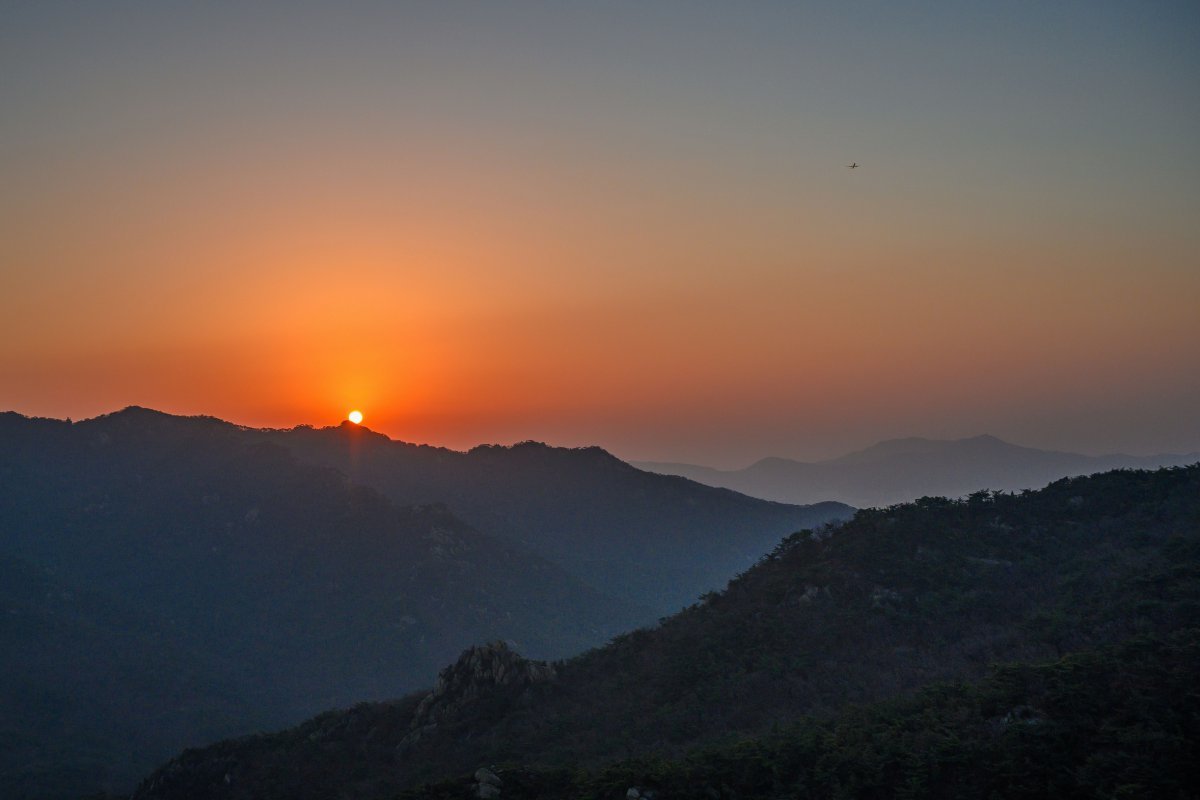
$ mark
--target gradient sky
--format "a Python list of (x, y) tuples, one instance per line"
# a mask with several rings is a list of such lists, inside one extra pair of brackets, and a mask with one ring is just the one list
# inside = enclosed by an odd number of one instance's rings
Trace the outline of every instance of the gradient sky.
[(624, 457), (740, 466), (761, 456), (826, 457), (888, 437), (996, 435), (1028, 445), (1092, 452), (1200, 451), (1200, 4), (1185, 2), (896, 2), (64, 3), (44, 1), (0, 5), (0, 409), (79, 419), (133, 404), (257, 425), (332, 424), (359, 406), (369, 426), (398, 438), (457, 447), (534, 438), (564, 445), (599, 444)]

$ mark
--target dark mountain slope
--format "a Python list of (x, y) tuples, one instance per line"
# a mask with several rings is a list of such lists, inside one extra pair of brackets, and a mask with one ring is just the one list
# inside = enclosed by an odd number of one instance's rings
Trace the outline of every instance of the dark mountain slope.
[[(1200, 695), (1194, 689), (1200, 669), (1200, 630), (1190, 629), (1166, 637), (1148, 636), (1070, 656), (1049, 664), (1001, 666), (977, 684), (939, 684), (902, 699), (848, 709), (829, 719), (807, 718), (763, 736), (690, 752), (685, 759), (642, 758), (619, 762), (595, 771), (509, 766), (492, 772), (505, 800), (537, 800), (564, 797), (593, 800), (627, 797), (633, 788), (641, 798), (660, 797), (675, 800), (719, 800), (723, 798), (946, 798), (1141, 798), (1195, 800), (1200, 786)], [(399, 800), (448, 800), (478, 796), (474, 775), (402, 793)]]
[[(75, 424), (0, 414), (0, 557), (52, 578), (53, 589), (28, 590), (1, 643), (13, 680), (0, 687), (1, 707), (30, 709), (26, 729), (63, 733), (76, 722), (33, 713), (20, 674), (35, 682), (56, 674), (55, 703), (90, 723), (111, 764), (129, 762), (131, 745), (113, 731), (105, 710), (156, 698), (163, 714), (133, 714), (134, 740), (155, 745), (135, 758), (140, 772), (186, 742), (291, 722), (322, 708), (366, 698), (393, 697), (413, 688), (472, 641), (503, 638), (546, 658), (578, 652), (645, 618), (646, 612), (587, 588), (551, 564), (514, 545), (480, 534), (439, 506), (404, 508), (328, 469), (298, 462), (284, 447), (259, 441), (236, 427), (206, 418), (181, 419), (139, 409)], [(83, 611), (96, 614), (108, 600), (137, 608), (137, 614), (105, 614), (103, 625), (85, 615), (63, 626), (14, 626), (14, 620), (63, 620), (56, 597), (91, 597)], [(55, 670), (39, 677), (38, 647), (58, 653)], [(185, 653), (195, 653), (195, 687), (177, 667)], [(12, 785), (0, 787), (2, 796), (19, 797)]]
[(53, 575), (19, 560), (0, 556), (0, 719), (0, 794), (9, 798), (77, 797), (101, 788), (112, 790), (133, 785), (160, 753), (240, 731), (258, 729), (279, 719), (261, 714), (261, 698), (247, 695), (234, 665), (194, 647), (176, 631), (128, 603), (57, 581)]
[[(807, 715), (832, 716), (847, 705), (894, 697), (939, 680), (979, 678), (996, 661), (1040, 661), (1146, 634), (1160, 636), (1194, 625), (1200, 614), (1200, 466), (1155, 472), (1123, 472), (1059, 481), (1041, 491), (1014, 496), (978, 493), (963, 501), (935, 500), (861, 513), (831, 535), (796, 534), (727, 588), (657, 627), (620, 637), (606, 647), (554, 666), (550, 679), (506, 681), (476, 667), (472, 653), (444, 672), (435, 692), (389, 707), (371, 706), (325, 717), (318, 730), (296, 731), (186, 753), (145, 783), (138, 798), (274, 797), (271, 775), (302, 762), (313, 786), (336, 787), (341, 797), (375, 797), (419, 782), (472, 771), (482, 763), (515, 763), (578, 766), (652, 754), (676, 756), (689, 748), (790, 724)], [(433, 718), (421, 710), (434, 707), (453, 710)], [(289, 797), (318, 797), (299, 787)], [(514, 664), (504, 675), (526, 673)]]
[(816, 499), (843, 501), (859, 507), (884, 506), (925, 496), (959, 497), (982, 488), (1009, 491), (1040, 488), (1062, 477), (1092, 474), (1119, 468), (1154, 468), (1185, 465), (1200, 460), (1200, 454), (1167, 454), (1139, 457), (1125, 455), (1091, 456), (1016, 446), (989, 435), (950, 441), (911, 438), (886, 441), (839, 458), (818, 462), (802, 462), (780, 458), (765, 458), (744, 469), (728, 471), (693, 465), (644, 462), (636, 465), (654, 472), (683, 476), (708, 485), (728, 488), (756, 497), (791, 503), (811, 502)]
[[(237, 428), (212, 420), (135, 412), (60, 427), (61, 444), (33, 437), (27, 446), (7, 435), (2, 514), (5, 549), (32, 562), (54, 566), (62, 577), (117, 595), (134, 596), (147, 608), (167, 603), (181, 627), (220, 644), (241, 629), (254, 630), (247, 643), (270, 660), (276, 651), (306, 652), (305, 642), (322, 643), (319, 658), (342, 661), (346, 670), (377, 672), (377, 658), (461, 649), (464, 633), (472, 630), (514, 640), (545, 655), (566, 654), (621, 626), (642, 613), (577, 585), (569, 576), (526, 551), (479, 534), (440, 506), (400, 507), (332, 470), (300, 464), (282, 447), (246, 441)], [(393, 641), (369, 659), (359, 649), (382, 630)], [(340, 691), (376, 694), (381, 687), (347, 685)], [(273, 624), (291, 615), (303, 618), (285, 627)], [(288, 672), (315, 669), (312, 663), (288, 666)]]
[(347, 422), (338, 428), (300, 428), (266, 434), (307, 460), (331, 466), (405, 504), (443, 502), (479, 529), (501, 536), (541, 554), (597, 588), (667, 613), (690, 603), (703, 592), (722, 586), (731, 574), (744, 569), (785, 534), (849, 516), (853, 509), (833, 502), (801, 507), (765, 502), (679, 478), (642, 472), (598, 448), (565, 449), (529, 442), (510, 447), (482, 446), (465, 453), (398, 442)]

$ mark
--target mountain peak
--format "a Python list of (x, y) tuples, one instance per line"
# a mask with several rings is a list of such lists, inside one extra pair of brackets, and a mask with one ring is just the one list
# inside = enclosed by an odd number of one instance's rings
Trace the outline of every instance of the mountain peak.
[(404, 742), (411, 743), (420, 738), (422, 731), (430, 730), (441, 720), (459, 714), (463, 709), (480, 701), (508, 691), (519, 690), (533, 684), (553, 680), (556, 676), (556, 668), (545, 662), (524, 659), (503, 640), (472, 647), (463, 652), (455, 663), (440, 671), (434, 688), (422, 700), (415, 711), (411, 725), (411, 732)]
[(118, 411), (100, 415), (84, 421), (80, 424), (97, 427), (101, 430), (137, 430), (156, 431), (168, 428), (192, 430), (207, 430), (217, 428), (233, 430), (245, 428), (210, 415), (184, 415), (174, 414), (136, 405), (130, 405)]
[(960, 452), (992, 452), (1027, 449), (1003, 440), (991, 434), (982, 434), (977, 436), (954, 439), (934, 439), (922, 437), (907, 437), (881, 441), (866, 448), (832, 460), (838, 463), (857, 463), (879, 459), (903, 456), (946, 454)]
[(579, 447), (560, 447), (533, 440), (526, 440), (509, 445), (491, 444), (482, 444), (469, 449), (468, 456), (513, 456), (521, 458), (544, 460), (550, 459), (577, 458), (616, 462), (621, 464), (625, 463), (601, 447), (595, 445)]
[(177, 416), (154, 409), (137, 405), (129, 405), (117, 411), (98, 416), (94, 419), (127, 419), (131, 420), (144, 419), (159, 419)]
[(391, 442), (395, 441), (383, 433), (372, 429), (360, 423), (355, 423), (348, 420), (343, 420), (338, 426), (330, 426), (323, 429), (346, 437), (354, 437), (371, 438)]

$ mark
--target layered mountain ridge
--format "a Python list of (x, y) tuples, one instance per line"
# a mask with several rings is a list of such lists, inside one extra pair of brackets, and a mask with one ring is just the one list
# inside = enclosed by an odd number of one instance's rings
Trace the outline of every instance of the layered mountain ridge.
[[(473, 455), (396, 443), (362, 428), (280, 431), (245, 428), (210, 417), (180, 417), (137, 407), (76, 423), (0, 413), (0, 570), (9, 578), (0, 615), (1, 709), (0, 795), (17, 798), (73, 797), (88, 791), (123, 788), (181, 747), (295, 722), (323, 708), (403, 695), (473, 642), (503, 640), (535, 658), (572, 655), (663, 614), (669, 603), (683, 604), (752, 561), (764, 542), (844, 512), (785, 507), (633, 469), (596, 448), (578, 451), (536, 445), (478, 449)], [(591, 533), (614, 545), (605, 570), (573, 571), (535, 548), (539, 541), (556, 542), (561, 552), (586, 551)], [(503, 536), (461, 519), (458, 505), (483, 522), (504, 521)], [(643, 556), (661, 564), (664, 574), (638, 573)]]
[(540, 656), (563, 656), (604, 641), (652, 612), (590, 588), (530, 551), (477, 532), (441, 505), (399, 506), (330, 468), (302, 463), (282, 447), (213, 420), (176, 418), (139, 412), (74, 424), (1, 417), (0, 530), (6, 562), (30, 577), (5, 609), (3, 706), (25, 709), (29, 716), (8, 721), (20, 746), (5, 750), (5, 796), (43, 796), (130, 784), (148, 766), (184, 745), (288, 723), (330, 706), (402, 694), (472, 641), (505, 638)]
[[(1195, 624), (1200, 606), (1200, 465), (1154, 472), (1124, 471), (1057, 481), (1041, 491), (1011, 495), (979, 491), (960, 501), (936, 498), (864, 512), (832, 532), (801, 532), (789, 538), (725, 589), (650, 629), (636, 631), (584, 655), (551, 665), (553, 679), (499, 685), (489, 693), (473, 682), (471, 701), (407, 741), (430, 693), (326, 715), (294, 730), (184, 753), (144, 782), (137, 800), (241, 798), (389, 798), (408, 788), (412, 797), (466, 797), (481, 784), (465, 779), (482, 765), (501, 765), (511, 797), (614, 796), (618, 783), (694, 775), (704, 763), (718, 771), (672, 797), (736, 797), (730, 783), (788, 780), (765, 796), (795, 796), (795, 785), (825, 797), (850, 776), (869, 796), (900, 797), (914, 785), (892, 783), (866, 752), (843, 748), (833, 731), (844, 729), (854, 742), (912, 748), (921, 726), (939, 719), (921, 745), (970, 720), (961, 740), (948, 733), (939, 750), (897, 751), (893, 779), (944, 780), (949, 787), (1002, 787), (1001, 796), (1031, 796), (1040, 784), (1075, 788), (1090, 781), (1129, 781), (1157, 771), (1156, 785), (1181, 786), (1188, 759), (1177, 757), (1197, 747), (1200, 731), (1182, 729), (1161, 709), (1167, 685), (1179, 687), (1197, 663)], [(938, 690), (905, 701), (907, 694), (937, 681), (985, 681), (995, 662), (1046, 663), (1067, 659), (1043, 672), (1015, 672), (979, 689), (960, 689), (961, 702)], [(872, 736), (849, 706), (897, 699), (906, 717), (897, 720), (895, 706), (880, 707), (870, 724), (888, 729)], [(1107, 743), (1104, 725), (1163, 742), (1159, 750)], [(1090, 773), (1076, 741), (1094, 741), (1114, 773)], [(1038, 761), (1040, 772), (1011, 794), (1017, 774), (989, 765)], [(1151, 682), (1161, 675), (1153, 700), (1110, 683), (1119, 675)], [(1046, 739), (997, 741), (987, 730), (1031, 730), (1044, 719)], [(1071, 706), (1078, 692), (1111, 700), (1125, 712)], [(990, 761), (954, 761), (939, 771), (938, 753), (989, 754)], [(580, 784), (581, 768), (596, 771), (608, 784)], [(1163, 759), (1147, 769), (1128, 766), (1132, 757)], [(789, 772), (763, 765), (763, 753), (788, 765)], [(451, 670), (470, 674), (471, 652)], [(1067, 683), (1039, 687), (1039, 673)], [(450, 783), (420, 790), (416, 785), (450, 778)], [(771, 739), (790, 725), (800, 733)], [(1081, 670), (1101, 659), (1101, 672)], [(1061, 764), (1079, 765), (1065, 776)]]
[(678, 610), (706, 591), (721, 587), (729, 576), (748, 567), (782, 537), (800, 529), (850, 517), (853, 509), (843, 504), (819, 502), (799, 507), (749, 498), (735, 492), (639, 470), (598, 447), (558, 448), (531, 441), (510, 446), (482, 445), (465, 452), (399, 442), (345, 422), (336, 428), (303, 428), (262, 433), (268, 440), (285, 445), (301, 459), (329, 466), (403, 504), (444, 502), (473, 526), (539, 553), (595, 588), (653, 609), (660, 615)]
[(1060, 478), (1124, 468), (1149, 469), (1200, 462), (1200, 453), (1135, 456), (1116, 454), (1099, 456), (1044, 450), (1011, 444), (989, 434), (956, 440), (942, 440), (913, 437), (883, 441), (862, 450), (824, 461), (806, 462), (776, 457), (764, 458), (743, 469), (721, 470), (698, 465), (661, 462), (635, 462), (636, 466), (653, 472), (683, 476), (707, 485), (727, 488), (752, 496), (787, 503), (809, 503), (814, 498), (839, 501), (858, 507), (880, 507), (928, 496), (960, 497), (981, 489), (1015, 491), (1040, 488)]

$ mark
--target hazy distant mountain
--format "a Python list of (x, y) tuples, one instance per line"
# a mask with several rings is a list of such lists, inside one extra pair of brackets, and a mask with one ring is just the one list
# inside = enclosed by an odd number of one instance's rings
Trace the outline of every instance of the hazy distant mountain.
[(539, 553), (597, 589), (655, 609), (661, 616), (693, 602), (701, 593), (721, 586), (734, 574), (745, 569), (782, 537), (798, 530), (849, 517), (853, 510), (839, 503), (821, 503), (800, 507), (763, 501), (679, 478), (648, 473), (633, 467), (597, 447), (566, 449), (528, 442), (509, 447), (482, 446), (465, 453), (396, 441), (346, 422), (338, 428), (301, 428), (263, 433), (270, 441), (284, 445), (303, 459), (337, 468), (359, 483), (373, 487), (400, 504), (443, 502), (474, 526)]
[(861, 451), (826, 461), (803, 462), (780, 458), (765, 458), (742, 470), (719, 470), (697, 465), (655, 462), (635, 462), (635, 466), (652, 472), (683, 476), (704, 484), (728, 488), (751, 496), (789, 503), (809, 503), (818, 499), (844, 502), (857, 507), (879, 507), (927, 496), (959, 497), (980, 489), (1011, 491), (1040, 488), (1061, 477), (1092, 474), (1118, 468), (1149, 469), (1200, 462), (1200, 453), (1145, 456), (1113, 455), (1093, 456), (1020, 447), (987, 435), (957, 440), (910, 438), (885, 441)]
[(547, 657), (563, 656), (603, 642), (652, 613), (590, 588), (525, 548), (481, 534), (440, 506), (402, 507), (330, 468), (310, 465), (254, 433), (213, 419), (173, 417), (137, 408), (78, 423), (0, 415), (0, 737), (0, 796), (11, 798), (83, 793), (127, 780), (182, 745), (296, 720), (327, 706), (403, 694), (471, 642), (500, 638)]
[[(882, 510), (863, 511), (831, 535), (796, 534), (722, 591), (653, 628), (622, 636), (606, 647), (554, 665), (526, 661), (501, 644), (473, 648), (441, 673), (435, 689), (396, 701), (323, 714), (298, 728), (186, 752), (144, 781), (136, 800), (205, 800), (209, 798), (380, 799), (427, 780), (463, 777), (404, 797), (449, 798), (481, 796), (475, 785), (493, 780), (478, 766), (507, 765), (501, 797), (617, 797), (629, 786), (652, 786), (664, 797), (987, 797), (1188, 796), (1196, 776), (1196, 669), (1200, 667), (1200, 466), (1155, 472), (1119, 471), (1087, 478), (1063, 479), (1038, 492), (1016, 495), (980, 493), (961, 501), (931, 498)], [(936, 681), (982, 679), (997, 662), (1046, 662), (1079, 653), (1051, 666), (1006, 668), (976, 687), (941, 685), (908, 700), (905, 694)], [(850, 705), (892, 700), (863, 710)]]

